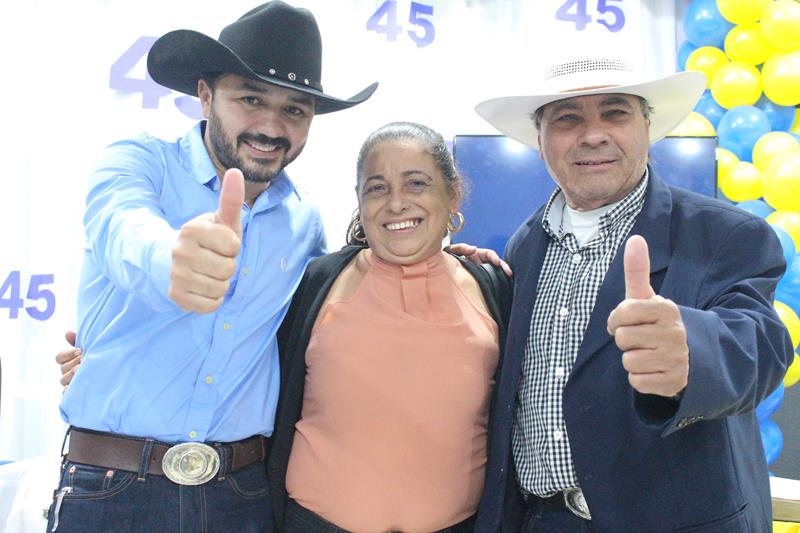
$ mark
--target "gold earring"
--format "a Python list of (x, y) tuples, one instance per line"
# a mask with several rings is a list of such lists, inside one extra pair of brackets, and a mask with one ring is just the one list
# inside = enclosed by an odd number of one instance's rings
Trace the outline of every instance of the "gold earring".
[(353, 221), (351, 225), (351, 229), (350, 234), (352, 239), (360, 243), (365, 243), (367, 239), (366, 240), (366, 235), (359, 215)]
[(459, 210), (458, 212), (451, 214), (448, 221), (447, 226), (448, 231), (452, 234), (454, 234), (462, 230), (465, 222), (465, 217)]

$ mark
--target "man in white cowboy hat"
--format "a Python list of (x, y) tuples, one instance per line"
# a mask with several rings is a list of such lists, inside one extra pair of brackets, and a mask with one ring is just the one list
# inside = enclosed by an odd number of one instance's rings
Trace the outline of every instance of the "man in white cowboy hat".
[(606, 58), (567, 61), (548, 70), (538, 95), (498, 98), (480, 103), (475, 110), (502, 133), (538, 149), (557, 187), (550, 200), (520, 227), (508, 243), (506, 257), (514, 271), (514, 297), (497, 401), (493, 407), (486, 486), (476, 531), (689, 531), (770, 531), (771, 513), (768, 476), (754, 407), (780, 383), (792, 353), (789, 338), (772, 307), (775, 285), (786, 269), (777, 237), (764, 221), (722, 202), (666, 186), (647, 165), (649, 145), (666, 135), (691, 111), (707, 82), (701, 74), (688, 72), (646, 82), (621, 60)]
[(170, 32), (155, 42), (148, 56), (148, 73), (161, 85), (199, 97), (205, 118), (178, 141), (168, 142), (145, 135), (108, 146), (91, 178), (85, 220), (87, 242), (79, 295), (77, 346), (84, 348), (83, 363), (60, 403), (62, 414), (71, 427), (61, 478), (48, 514), (48, 531), (269, 531), (272, 527), (265, 464), (278, 396), (279, 378), (276, 332), (309, 259), (322, 254), (326, 245), (319, 212), (305, 201), (283, 169), (302, 152), (313, 116), (352, 107), (372, 96), (376, 83), (346, 101), (324, 94), (321, 83), (321, 38), (313, 14), (276, 0), (253, 9), (222, 30), (218, 41), (190, 29)]

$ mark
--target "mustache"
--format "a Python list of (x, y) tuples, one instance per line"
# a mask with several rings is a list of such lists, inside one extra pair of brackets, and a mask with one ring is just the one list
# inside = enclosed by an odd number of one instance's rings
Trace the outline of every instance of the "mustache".
[(238, 136), (238, 142), (240, 143), (244, 141), (251, 141), (260, 144), (269, 144), (277, 146), (283, 149), (287, 152), (291, 149), (291, 143), (286, 137), (270, 137), (263, 134), (259, 134), (243, 133)]

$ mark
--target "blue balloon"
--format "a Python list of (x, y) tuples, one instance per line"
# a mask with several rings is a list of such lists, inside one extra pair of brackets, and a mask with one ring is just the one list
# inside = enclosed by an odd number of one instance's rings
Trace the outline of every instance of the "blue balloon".
[(785, 389), (783, 383), (780, 383), (778, 387), (757, 406), (756, 411), (757, 418), (760, 424), (762, 424), (772, 416), (781, 406), (783, 402)]
[(786, 272), (777, 285), (775, 299), (785, 304), (797, 313), (800, 313), (800, 254), (797, 254), (789, 264), (788, 262)]
[(713, 97), (710, 90), (705, 90), (695, 107), (694, 110), (702, 115), (709, 120), (714, 127), (716, 129), (722, 117), (725, 113), (726, 109), (719, 105)]
[(684, 31), (689, 41), (697, 47), (712, 46), (722, 49), (724, 48), (724, 40), (727, 34), (734, 26), (722, 16), (717, 7), (716, 0), (695, 0), (688, 5), (683, 21)]
[(762, 95), (760, 99), (756, 102), (755, 106), (763, 111), (767, 116), (771, 125), (772, 131), (788, 131), (791, 127), (795, 118), (795, 106), (780, 106), (771, 101), (766, 95)]
[(773, 420), (769, 419), (760, 424), (760, 431), (767, 464), (772, 465), (781, 454), (783, 446), (783, 437), (779, 427)]
[(698, 48), (688, 41), (684, 41), (678, 50), (677, 55), (677, 63), (678, 71), (684, 71), (686, 67), (686, 63), (689, 56), (693, 51)]
[(775, 210), (762, 200), (746, 200), (736, 204), (738, 207), (755, 215), (761, 218), (765, 218)]
[(769, 119), (763, 111), (753, 106), (737, 106), (727, 111), (720, 120), (717, 129), (720, 147), (727, 149), (732, 152), (742, 161), (752, 162), (752, 149), (760, 137), (771, 131)]
[(783, 251), (787, 267), (793, 262), (796, 252), (795, 244), (791, 235), (785, 230), (777, 225), (771, 224), (771, 226), (779, 238)]

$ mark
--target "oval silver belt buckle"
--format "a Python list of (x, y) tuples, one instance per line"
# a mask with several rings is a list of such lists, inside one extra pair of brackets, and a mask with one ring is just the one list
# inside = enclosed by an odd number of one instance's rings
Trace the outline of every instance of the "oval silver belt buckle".
[(178, 484), (185, 485), (200, 485), (214, 478), (219, 471), (220, 467), (219, 453), (212, 447), (202, 443), (184, 443), (170, 447), (165, 454), (162, 461), (162, 469), (167, 478)]
[(580, 488), (569, 488), (564, 491), (564, 498), (566, 507), (574, 514), (579, 517), (586, 520), (591, 520), (589, 508), (582, 491)]

